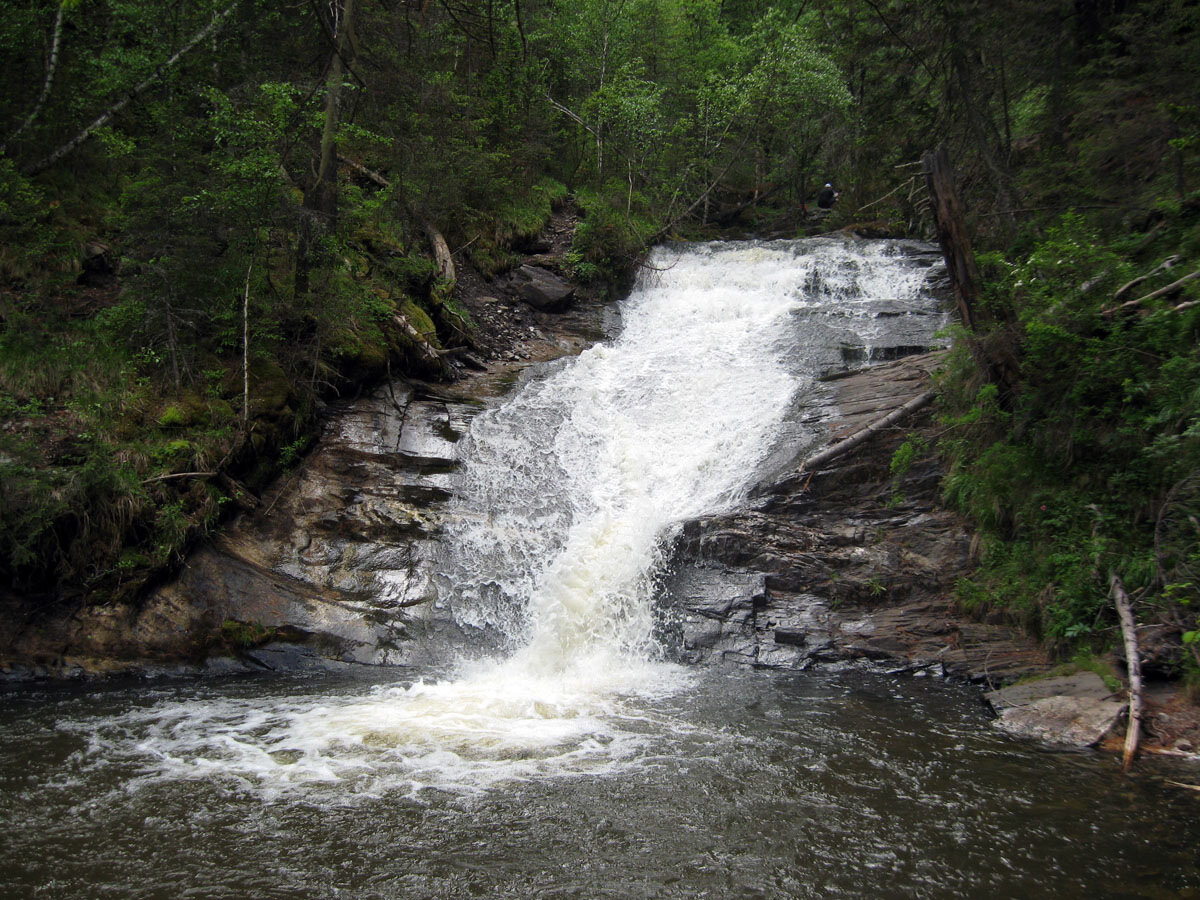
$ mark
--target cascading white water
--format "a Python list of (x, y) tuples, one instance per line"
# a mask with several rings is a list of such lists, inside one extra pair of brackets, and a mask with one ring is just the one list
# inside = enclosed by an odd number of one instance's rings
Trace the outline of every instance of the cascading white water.
[(447, 579), (461, 623), (500, 630), (515, 653), (512, 664), (548, 672), (629, 664), (653, 656), (652, 584), (663, 532), (673, 523), (729, 506), (750, 486), (798, 392), (829, 366), (828, 352), (850, 336), (868, 345), (878, 338), (879, 323), (870, 304), (887, 299), (892, 317), (915, 310), (938, 310), (924, 288), (927, 271), (886, 243), (863, 248), (833, 240), (760, 244), (713, 244), (659, 249), (623, 310), (624, 329), (615, 341), (592, 348), (476, 420), (465, 444), (466, 465), (449, 530)]
[(447, 545), (453, 557), (449, 575), (460, 596), (455, 605), (463, 622), (499, 627), (516, 649), (514, 663), (542, 672), (624, 665), (652, 654), (651, 584), (662, 534), (668, 525), (729, 504), (740, 494), (768, 449), (799, 382), (786, 363), (791, 347), (788, 319), (797, 307), (806, 271), (789, 250), (758, 247), (734, 251), (711, 246), (656, 253), (647, 276), (625, 305), (622, 332), (613, 343), (597, 345), (474, 422), (464, 455), (467, 461)]
[(836, 240), (662, 247), (623, 309), (620, 335), (530, 380), (503, 404), (477, 417), (464, 443), (465, 464), (449, 517), (442, 587), (460, 622), (503, 636), (506, 652), (498, 659), (466, 661), (452, 680), (384, 688), (334, 706), (306, 698), (266, 711), (236, 703), (132, 713), (119, 727), (151, 733), (138, 750), (155, 756), (170, 776), (197, 777), (218, 769), (275, 791), (322, 781), (348, 782), (360, 791), (483, 788), (504, 780), (559, 774), (599, 773), (638, 763), (653, 735), (687, 730), (686, 722), (655, 723), (648, 701), (687, 684), (686, 670), (663, 661), (654, 640), (654, 582), (664, 535), (674, 523), (730, 507), (751, 487), (800, 391), (835, 363), (845, 342), (874, 343), (883, 333), (873, 304), (886, 297), (895, 315), (937, 312), (937, 303), (923, 290), (927, 269), (889, 244), (854, 246)]

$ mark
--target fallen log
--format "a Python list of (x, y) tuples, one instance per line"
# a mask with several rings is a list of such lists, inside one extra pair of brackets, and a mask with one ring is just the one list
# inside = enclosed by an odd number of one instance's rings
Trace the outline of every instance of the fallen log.
[(395, 313), (392, 317), (392, 321), (405, 335), (410, 341), (415, 352), (422, 362), (444, 377), (450, 375), (450, 370), (441, 352), (401, 313)]
[(1128, 771), (1137, 752), (1140, 735), (1143, 699), (1143, 689), (1136, 624), (1132, 611), (1131, 602), (1119, 575), (1113, 573), (1110, 577), (1110, 595), (1118, 611), (1126, 656), (1129, 685), (1129, 714), (1123, 753), (1123, 769)]
[(215, 476), (215, 480), (228, 494), (234, 505), (246, 512), (252, 512), (258, 509), (261, 504), (261, 500), (245, 486), (224, 472), (220, 470)]
[(928, 391), (916, 397), (884, 416), (870, 423), (845, 439), (810, 456), (803, 461), (797, 471), (802, 473), (846, 454), (863, 443), (875, 434), (896, 423), (932, 402), (936, 392)]

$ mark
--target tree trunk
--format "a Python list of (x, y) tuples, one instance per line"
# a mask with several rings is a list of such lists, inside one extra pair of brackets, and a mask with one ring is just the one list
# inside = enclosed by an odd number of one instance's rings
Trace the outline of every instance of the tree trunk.
[(806, 458), (797, 471), (801, 473), (812, 470), (816, 467), (841, 457), (860, 445), (874, 435), (893, 425), (932, 402), (936, 396), (934, 392), (930, 391), (921, 394), (889, 413), (865, 426), (843, 440)]
[(1123, 768), (1128, 771), (1137, 752), (1142, 714), (1142, 681), (1136, 623), (1132, 611), (1130, 599), (1119, 576), (1115, 573), (1110, 576), (1110, 593), (1119, 614), (1126, 658), (1129, 684), (1129, 713), (1123, 755)]
[[(963, 326), (972, 333), (968, 338), (973, 355), (988, 378), (1002, 389), (1002, 396), (1005, 402), (1014, 394), (1019, 378), (1019, 361), (1006, 327), (1006, 317), (997, 315), (981, 303), (981, 280), (971, 247), (948, 156), (943, 145), (936, 150), (923, 153), (922, 163), (939, 241), (945, 260)], [(977, 332), (990, 327), (992, 332), (983, 340)]]
[(246, 430), (248, 423), (249, 395), (249, 304), (253, 258), (247, 269), (242, 306), (243, 356), (243, 387), (242, 430)]
[(105, 125), (132, 101), (156, 82), (184, 56), (198, 44), (220, 27), (237, 6), (240, 0), (235, 0), (224, 9), (215, 15), (212, 20), (149, 76), (123, 95), (106, 111), (69, 141), (61, 146), (38, 163), (23, 170), (25, 175), (34, 175), (40, 173), (79, 147), (93, 134)]
[(317, 153), (317, 171), (312, 183), (305, 192), (298, 232), (297, 255), (294, 290), (297, 298), (308, 294), (310, 272), (318, 263), (316, 249), (322, 237), (336, 230), (337, 218), (337, 159), (336, 134), (340, 119), (340, 107), (343, 82), (354, 42), (352, 38), (354, 0), (343, 0), (340, 22), (335, 20), (332, 35), (333, 44), (327, 80), (324, 121)]
[(951, 281), (961, 321), (965, 328), (973, 330), (981, 323), (979, 310), (980, 278), (971, 248), (954, 182), (953, 173), (945, 147), (941, 146), (935, 151), (928, 151), (922, 156), (923, 169), (934, 213), (936, 229)]
[(8, 145), (22, 133), (35, 121), (50, 93), (57, 66), (66, 0), (60, 0), (52, 35), (51, 44), (46, 69), (46, 74), (41, 92), (32, 110), (22, 124), (0, 146), (0, 154), (5, 153)]

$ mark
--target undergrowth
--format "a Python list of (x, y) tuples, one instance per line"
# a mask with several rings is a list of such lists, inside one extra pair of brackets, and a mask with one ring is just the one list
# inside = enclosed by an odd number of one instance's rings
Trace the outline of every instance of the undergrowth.
[(947, 462), (944, 498), (979, 524), (982, 536), (981, 566), (958, 586), (959, 604), (971, 612), (1003, 611), (1061, 650), (1103, 650), (1117, 641), (1116, 621), (1108, 595), (1110, 575), (1118, 574), (1136, 602), (1140, 621), (1163, 623), (1176, 645), (1164, 667), (1177, 671), (1197, 667), (1196, 618), (1200, 605), (1200, 349), (1200, 281), (1126, 307), (1122, 303), (1149, 295), (1200, 267), (1200, 201), (1161, 207), (1161, 226), (1151, 233), (1103, 234), (1080, 215), (1069, 214), (1016, 255), (981, 254), (980, 261), (991, 304), (1011, 308), (1013, 323), (1007, 335), (1020, 355), (1020, 383), (1009, 397), (983, 378), (961, 339), (940, 377), (940, 452)]

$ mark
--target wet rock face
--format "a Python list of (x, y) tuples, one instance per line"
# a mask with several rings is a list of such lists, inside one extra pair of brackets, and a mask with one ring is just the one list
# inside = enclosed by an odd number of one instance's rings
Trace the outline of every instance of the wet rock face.
[[(99, 609), (84, 609), (77, 619), (81, 633), (67, 636), (66, 645), (87, 648), (95, 655), (141, 660), (219, 657), (235, 652), (240, 661), (234, 668), (307, 669), (352, 664), (409, 664), (433, 662), (463, 636), (437, 603), (432, 581), (442, 502), (449, 496), (451, 472), (457, 464), (456, 444), (474, 412), (468, 405), (415, 397), (412, 389), (396, 382), (332, 413), (325, 433), (300, 470), (281, 480), (256, 513), (239, 518), (221, 536), (192, 555), (177, 579), (152, 593), (138, 610), (124, 610), (113, 641), (97, 646), (93, 638)], [(296, 646), (287, 647), (277, 641), (261, 646), (226, 646), (221, 639), (231, 622), (252, 625)]]
[(153, 598), (151, 604), (195, 602), (208, 606), (208, 614), (270, 626), (287, 625), (309, 633), (327, 656), (349, 662), (399, 664), (428, 661), (427, 652), (441, 635), (454, 638), (454, 623), (437, 615), (432, 576), (441, 501), (449, 496), (451, 471), (457, 463), (456, 442), (466, 429), (472, 411), (467, 406), (414, 398), (411, 387), (390, 383), (333, 416), (325, 434), (293, 484), (285, 481), (264, 504), (271, 513), (240, 520), (210, 547), (193, 558), (180, 578)]
[[(761, 488), (750, 509), (688, 522), (680, 533), (666, 586), (666, 641), (679, 660), (696, 663), (729, 662), (768, 667), (800, 668), (855, 659), (876, 660), (892, 668), (1004, 683), (1047, 666), (1046, 655), (1014, 626), (966, 621), (952, 608), (953, 583), (969, 569), (971, 538), (962, 521), (937, 503), (941, 473), (933, 460), (920, 461), (898, 480), (889, 473), (890, 458), (907, 433), (928, 427), (928, 421), (916, 420), (882, 435), (813, 473), (796, 473), (797, 460), (779, 466), (777, 476)], [(842, 438), (919, 392), (936, 357), (919, 357), (874, 368), (835, 382), (808, 415)]]

